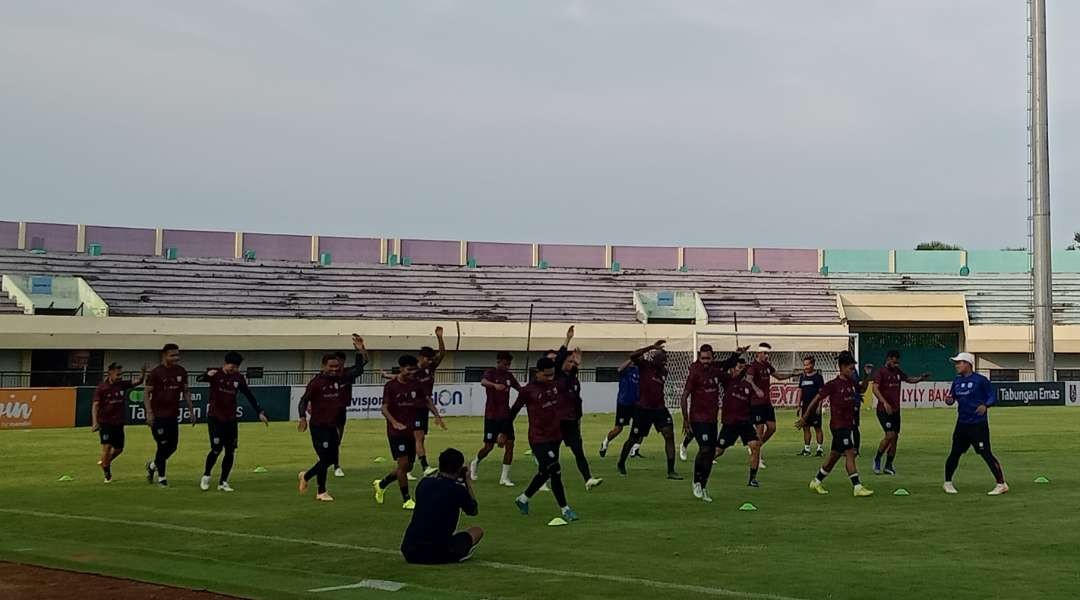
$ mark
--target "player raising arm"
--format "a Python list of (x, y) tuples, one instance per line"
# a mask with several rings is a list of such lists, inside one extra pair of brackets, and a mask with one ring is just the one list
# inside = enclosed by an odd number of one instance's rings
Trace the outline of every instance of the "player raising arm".
[[(426, 345), (420, 348), (416, 378), (421, 393), (433, 400), (433, 389), (435, 381), (435, 373), (445, 356), (446, 350), (442, 326), (437, 326), (434, 331), (437, 341), (438, 351)], [(418, 411), (419, 424), (413, 432), (416, 440), (416, 453), (425, 475), (433, 475), (438, 469), (429, 465), (426, 450), (426, 436), (429, 430), (429, 411)]]
[(672, 417), (665, 404), (664, 388), (668, 374), (667, 365), (667, 354), (664, 349), (665, 341), (661, 340), (636, 351), (629, 356), (640, 371), (639, 403), (634, 419), (631, 437), (624, 443), (619, 459), (618, 470), (621, 475), (626, 475), (626, 461), (633, 446), (641, 443), (651, 429), (655, 428), (664, 438), (667, 457), (667, 479), (682, 480), (682, 476), (675, 471), (675, 445)]

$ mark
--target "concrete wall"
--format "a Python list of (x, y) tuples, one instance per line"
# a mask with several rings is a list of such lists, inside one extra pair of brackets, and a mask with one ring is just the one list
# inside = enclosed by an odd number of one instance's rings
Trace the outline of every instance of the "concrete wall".
[(896, 250), (896, 273), (939, 273), (958, 274), (962, 266), (962, 251), (930, 251)]
[(476, 242), (469, 241), (467, 245), (467, 258), (474, 259), (479, 267), (488, 266), (516, 266), (527, 267), (533, 265), (532, 244), (514, 243)]
[[(303, 370), (303, 351), (246, 351), (239, 349), (245, 359), (243, 367), (262, 367), (267, 371)], [(124, 350), (114, 350), (106, 352), (106, 365), (110, 362), (120, 362), (126, 370), (137, 371), (146, 363), (152, 367), (160, 362), (159, 353), (152, 351)], [(216, 367), (221, 365), (225, 353), (220, 351), (185, 350), (181, 347), (181, 364), (191, 372), (200, 371), (208, 367)]]
[(826, 249), (824, 255), (824, 264), (830, 272), (839, 273), (847, 272), (856, 273), (862, 273), (889, 272), (889, 250), (838, 250)]
[(1066, 272), (1075, 273), (1080, 272), (1080, 251), (1055, 251), (1052, 255), (1052, 267), (1055, 272)]
[(243, 250), (254, 250), (257, 260), (311, 261), (311, 237), (309, 236), (256, 233), (243, 233)]
[(1026, 251), (1008, 251), (979, 250), (967, 252), (967, 265), (972, 273), (1023, 273), (1030, 271), (1029, 256)]
[(356, 238), (325, 236), (319, 236), (319, 252), (329, 252), (333, 263), (361, 264), (377, 264), (381, 262), (381, 238)]
[(0, 248), (9, 249), (18, 249), (18, 238), (19, 226), (18, 222), (0, 221)]
[(667, 269), (674, 270), (678, 268), (678, 251), (676, 247), (617, 246), (612, 246), (612, 260), (619, 262), (621, 268), (656, 269)]
[(553, 244), (540, 244), (539, 249), (539, 259), (545, 261), (552, 267), (604, 268), (606, 264), (605, 256), (606, 252), (605, 247), (601, 245), (575, 245)]
[(32, 249), (32, 242), (34, 238), (44, 238), (44, 248), (49, 251), (58, 252), (75, 252), (77, 248), (77, 226), (67, 224), (35, 223), (27, 222), (26, 227), (26, 241), (27, 249)]
[(460, 265), (460, 241), (400, 239), (400, 259), (409, 258), (415, 264), (446, 265)]
[(761, 270), (767, 272), (818, 272), (818, 251), (814, 249), (790, 249), (754, 248), (753, 255), (754, 264)]
[(152, 229), (103, 226), (92, 226), (88, 225), (85, 229), (85, 239), (87, 247), (91, 244), (100, 244), (102, 248), (102, 254), (150, 255), (155, 254), (156, 238), (156, 231)]
[(179, 257), (198, 257), (231, 258), (235, 257), (235, 234), (231, 232), (193, 230), (175, 230), (165, 229), (163, 233), (163, 250), (172, 247), (178, 248)]
[(684, 265), (688, 270), (717, 271), (747, 271), (747, 250), (743, 248), (714, 248), (686, 247), (684, 251)]

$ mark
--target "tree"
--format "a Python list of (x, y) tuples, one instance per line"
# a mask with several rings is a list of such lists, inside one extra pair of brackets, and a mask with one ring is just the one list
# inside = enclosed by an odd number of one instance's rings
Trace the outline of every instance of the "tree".
[(1074, 232), (1074, 239), (1073, 243), (1068, 246), (1065, 250), (1080, 250), (1080, 232)]
[(935, 240), (933, 241), (919, 243), (915, 248), (915, 250), (942, 251), (947, 251), (964, 250), (961, 246), (946, 243)]

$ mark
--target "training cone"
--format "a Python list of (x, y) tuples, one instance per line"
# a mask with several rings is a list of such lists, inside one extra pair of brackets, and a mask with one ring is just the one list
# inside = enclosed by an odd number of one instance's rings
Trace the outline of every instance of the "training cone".
[(533, 455), (531, 449), (528, 449), (524, 451), (524, 455), (529, 456)]
[(741, 505), (738, 510), (741, 511), (756, 511), (759, 509), (753, 504), (748, 502)]
[(568, 525), (568, 522), (564, 519), (560, 517), (556, 517), (547, 523), (548, 527), (563, 526)]
[(59, 482), (67, 482), (74, 481), (74, 477), (64, 474), (66, 475), (61, 475), (58, 479)]
[(386, 461), (385, 457), (380, 456), (373, 459), (374, 464), (375, 463), (382, 463)]
[(265, 467), (261, 466), (256, 466), (253, 471), (255, 473), (268, 473), (269, 471)]
[(910, 494), (906, 489), (902, 488), (897, 488), (893, 493), (894, 496), (910, 496)]
[(1047, 477), (1043, 476), (1037, 476), (1039, 477), (1035, 478), (1034, 483), (1041, 484), (1048, 484), (1051, 482), (1050, 481)]

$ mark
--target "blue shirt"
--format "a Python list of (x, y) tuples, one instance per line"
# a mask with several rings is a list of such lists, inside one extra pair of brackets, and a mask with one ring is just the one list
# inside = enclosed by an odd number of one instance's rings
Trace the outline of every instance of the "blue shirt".
[(957, 421), (962, 424), (980, 424), (989, 422), (986, 414), (980, 415), (975, 411), (980, 404), (991, 406), (997, 403), (997, 394), (989, 380), (984, 376), (976, 373), (965, 376), (959, 376), (954, 379), (951, 388), (951, 393), (958, 406)]
[(819, 371), (815, 371), (812, 375), (800, 374), (799, 383), (799, 387), (801, 394), (800, 403), (807, 406), (813, 400), (824, 385), (823, 377)]
[(628, 406), (632, 406), (638, 404), (640, 377), (638, 367), (631, 365), (624, 369), (619, 374), (619, 386), (617, 400), (617, 405)]

